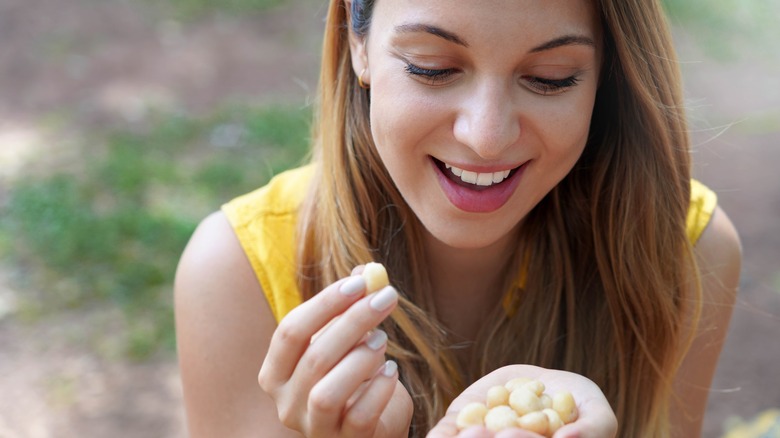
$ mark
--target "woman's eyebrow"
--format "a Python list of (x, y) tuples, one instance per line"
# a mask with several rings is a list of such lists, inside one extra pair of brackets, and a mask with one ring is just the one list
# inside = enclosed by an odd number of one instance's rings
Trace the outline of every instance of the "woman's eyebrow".
[(464, 47), (470, 47), (466, 42), (456, 35), (450, 32), (435, 26), (426, 24), (416, 23), (411, 23), (409, 24), (403, 24), (395, 27), (395, 31), (399, 33), (409, 33), (424, 32), (444, 39)]
[[(399, 33), (415, 33), (419, 32), (426, 33), (433, 35), (462, 46), (468, 48), (469, 44), (464, 40), (455, 34), (436, 26), (420, 23), (409, 23), (396, 26), (395, 31)], [(584, 35), (571, 34), (562, 36), (551, 40), (540, 45), (530, 50), (529, 53), (536, 53), (568, 45), (582, 45), (596, 47), (595, 43), (593, 39)]]
[(565, 35), (546, 42), (530, 50), (529, 53), (535, 53), (569, 45), (583, 45), (595, 48), (597, 46), (592, 38), (582, 35)]

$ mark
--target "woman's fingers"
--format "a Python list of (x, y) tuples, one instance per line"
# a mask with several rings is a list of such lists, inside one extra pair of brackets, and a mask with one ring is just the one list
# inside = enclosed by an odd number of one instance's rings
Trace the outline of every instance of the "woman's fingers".
[(361, 293), (365, 291), (365, 280), (359, 276), (352, 276), (330, 285), (321, 292), (291, 311), (279, 324), (273, 335), (266, 358), (260, 371), (258, 379), (262, 387), (267, 390), (265, 383), (272, 385), (289, 380), (300, 358), (306, 350), (313, 335), (319, 331), (332, 319), (346, 310), (351, 305), (360, 298)]
[(398, 295), (394, 288), (388, 286), (380, 291), (367, 297), (356, 303), (341, 315), (325, 332), (318, 336), (315, 342), (311, 343), (300, 358), (291, 379), (302, 383), (303, 386), (312, 385), (328, 372), (364, 337), (366, 332), (370, 331), (385, 319), (397, 303)]
[(343, 418), (341, 429), (346, 436), (373, 436), (381, 416), (391, 399), (393, 395), (398, 377), (397, 364), (390, 360), (380, 366), (374, 377), (363, 390), (360, 395), (349, 408)]
[[(272, 338), (269, 349), (258, 376), (259, 385), (275, 399), (280, 416), (285, 425), (308, 434), (331, 436), (337, 433), (345, 419), (352, 430), (363, 430), (374, 427), (393, 391), (394, 385), (385, 381), (398, 381), (394, 370), (389, 377), (376, 371), (383, 363), (387, 336), (382, 330), (374, 330), (398, 304), (398, 293), (391, 285), (364, 298), (366, 284), (362, 275), (354, 275), (329, 286), (317, 295), (291, 311), (280, 323)], [(350, 413), (353, 408), (366, 414), (356, 417)], [(370, 412), (377, 405), (376, 412)]]
[(343, 412), (348, 404), (348, 400), (359, 390), (366, 390), (360, 386), (372, 379), (376, 374), (377, 368), (384, 363), (384, 355), (387, 339), (387, 335), (381, 330), (374, 330), (365, 342), (352, 350), (321, 379), (313, 386), (309, 394), (308, 407), (312, 427), (318, 430), (336, 430), (341, 420)]

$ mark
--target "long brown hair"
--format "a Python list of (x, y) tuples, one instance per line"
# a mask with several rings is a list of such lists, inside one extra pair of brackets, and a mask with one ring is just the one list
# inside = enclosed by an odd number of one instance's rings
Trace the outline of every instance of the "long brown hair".
[(348, 42), (348, 27), (361, 37), (367, 35), (374, 0), (354, 0), (348, 16), (343, 0), (331, 0), (324, 37), (319, 102), (314, 128), (314, 180), (300, 216), (299, 285), (305, 300), (358, 265), (372, 260), (384, 263), (402, 296), (400, 306), (383, 325), (391, 340), (388, 354), (400, 363), (401, 379), (416, 403), (410, 436), (422, 436), (442, 416), (452, 398), (477, 377), (508, 363), (524, 363), (572, 371), (589, 377), (603, 389), (619, 420), (621, 436), (667, 436), (671, 383), (692, 332), (685, 322), (697, 317), (699, 286), (689, 275), (695, 264), (684, 227), (690, 192), (689, 147), (675, 52), (663, 12), (657, 1), (598, 0), (604, 35), (604, 66), (585, 152), (572, 171), (526, 217), (520, 236), (524, 248), (505, 275), (508, 286), (523, 268), (528, 275), (522, 290), (515, 291), (513, 312), (497, 305), (494, 324), (480, 333), (475, 363), (463, 364), (455, 360), (445, 332), (436, 322), (422, 245), (422, 227), (395, 187), (376, 151), (368, 125), (368, 93), (360, 88), (352, 68)]

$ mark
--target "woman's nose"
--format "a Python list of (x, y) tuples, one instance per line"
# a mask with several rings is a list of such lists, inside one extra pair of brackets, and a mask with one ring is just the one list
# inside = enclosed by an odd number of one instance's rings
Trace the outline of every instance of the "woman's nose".
[(521, 129), (517, 112), (511, 92), (501, 81), (494, 81), (480, 85), (465, 97), (457, 115), (454, 126), (454, 135), (457, 140), (467, 146), (483, 159), (499, 159), (508, 147), (516, 143), (520, 135)]

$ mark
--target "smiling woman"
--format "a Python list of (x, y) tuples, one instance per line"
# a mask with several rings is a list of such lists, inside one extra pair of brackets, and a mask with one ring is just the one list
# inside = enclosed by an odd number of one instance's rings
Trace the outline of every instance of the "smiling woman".
[[(458, 434), (454, 416), (468, 401), (483, 400), (489, 387), (518, 376), (538, 380), (554, 391), (567, 389), (578, 403), (579, 419), (560, 428), (555, 436), (698, 436), (709, 387), (730, 316), (740, 265), (739, 240), (727, 217), (717, 208), (715, 194), (690, 178), (689, 146), (675, 55), (661, 10), (655, 1), (496, 0), (488, 2), (331, 0), (326, 26), (312, 164), (279, 175), (267, 186), (229, 202), (199, 227), (183, 256), (176, 279), (177, 332), (188, 419), (193, 436), (366, 436), (446, 436)], [(380, 261), (387, 269), (391, 285), (366, 297), (361, 264)], [(479, 426), (462, 432), (469, 436), (493, 436), (493, 432)], [(251, 383), (260, 367), (258, 387)]]

